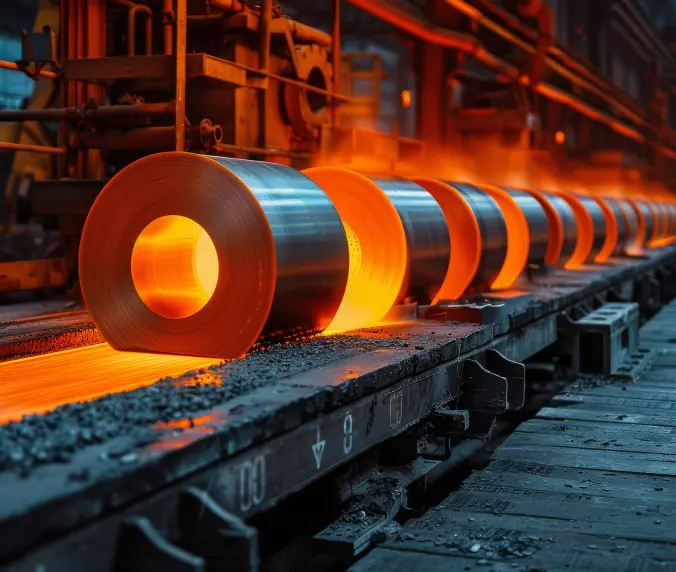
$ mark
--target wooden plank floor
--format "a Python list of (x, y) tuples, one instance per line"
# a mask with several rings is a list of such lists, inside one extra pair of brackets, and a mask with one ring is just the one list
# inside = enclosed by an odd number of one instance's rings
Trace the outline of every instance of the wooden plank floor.
[(522, 424), (495, 452), (491, 463), (483, 470), (474, 471), (458, 490), (420, 518), (407, 522), (397, 537), (370, 552), (350, 569), (354, 572), (452, 571), (456, 570), (554, 572), (562, 571), (629, 572), (676, 571), (676, 302), (669, 305), (641, 329), (641, 346), (661, 352), (637, 383), (581, 388), (577, 385), (557, 397), (533, 419)]

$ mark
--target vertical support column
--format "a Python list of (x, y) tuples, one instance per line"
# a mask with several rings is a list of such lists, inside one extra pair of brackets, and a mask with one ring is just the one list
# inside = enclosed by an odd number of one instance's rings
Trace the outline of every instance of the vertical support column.
[(175, 124), (175, 135), (176, 151), (185, 151), (185, 100), (186, 70), (187, 0), (176, 0), (177, 4), (176, 9), (176, 101)]
[[(101, 58), (106, 56), (106, 11), (105, 0), (89, 0), (86, 4), (86, 58)], [(104, 168), (101, 151), (97, 149), (90, 149), (85, 152), (84, 161), (84, 175), (88, 178), (104, 178)], [(93, 101), (97, 106), (105, 104), (105, 89), (101, 86), (88, 83), (85, 87), (85, 102)]]
[[(263, 0), (261, 7), (261, 16), (259, 22), (259, 69), (266, 73), (270, 71), (271, 31), (272, 13), (272, 0)], [(269, 78), (265, 74), (261, 80), (264, 87), (258, 94), (259, 116), (259, 147), (263, 148), (267, 148), (267, 90), (269, 82)]]
[[(340, 6), (341, 0), (334, 0), (333, 15), (332, 42), (332, 57), (333, 79), (333, 89), (334, 93), (340, 93), (341, 57), (341, 35)], [(339, 126), (339, 102), (335, 98), (332, 102), (332, 127), (335, 128)]]

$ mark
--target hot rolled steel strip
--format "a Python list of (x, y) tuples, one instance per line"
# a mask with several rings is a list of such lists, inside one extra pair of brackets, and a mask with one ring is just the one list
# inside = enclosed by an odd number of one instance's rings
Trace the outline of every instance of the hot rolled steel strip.
[(407, 273), (400, 295), (401, 299), (410, 298), (421, 304), (428, 304), (435, 299), (449, 271), (451, 244), (448, 226), (440, 206), (430, 193), (412, 181), (398, 177), (371, 175), (368, 177), (385, 192), (399, 214), (406, 234), (408, 261)]
[(437, 297), (441, 300), (457, 300), (467, 292), (484, 291), (490, 289), (501, 271), (507, 254), (507, 229), (505, 219), (496, 201), (481, 189), (470, 184), (450, 182), (432, 178), (419, 177), (412, 179), (428, 191), (439, 204), (447, 221), (452, 246), (449, 274)]
[(233, 358), (247, 352), (261, 334), (325, 329), (339, 307), (347, 282), (349, 261), (347, 239), (337, 211), (323, 191), (309, 179), (291, 168), (267, 163), (171, 152), (150, 155), (128, 166), (109, 181), (92, 206), (83, 231), (80, 249), (79, 270), (83, 294), (92, 318), (110, 344), (117, 349), (226, 358)]
[(571, 206), (561, 197), (547, 192), (530, 190), (526, 190), (542, 207), (546, 217), (548, 226), (548, 240), (544, 263), (561, 268), (565, 267), (571, 258), (575, 250), (578, 237), (576, 218)]
[(542, 266), (545, 262), (549, 244), (549, 227), (547, 215), (544, 208), (536, 198), (531, 194), (525, 191), (511, 188), (504, 188), (514, 199), (526, 218), (529, 235), (528, 264), (538, 266)]

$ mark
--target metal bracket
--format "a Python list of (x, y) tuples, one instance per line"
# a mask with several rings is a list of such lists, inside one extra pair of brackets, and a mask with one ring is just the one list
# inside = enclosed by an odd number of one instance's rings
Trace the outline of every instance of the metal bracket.
[(23, 29), (21, 33), (22, 39), (22, 50), (21, 63), (28, 65), (32, 63), (39, 65), (50, 64), (56, 68), (57, 57), (56, 40), (56, 35), (53, 30), (46, 26), (42, 32), (28, 32)]
[(641, 277), (636, 284), (635, 293), (635, 301), (639, 303), (642, 313), (655, 314), (661, 307), (661, 283), (653, 276), (647, 275)]
[(446, 321), (453, 321), (486, 325), (509, 318), (514, 312), (527, 306), (532, 300), (532, 296), (530, 294), (516, 296), (509, 298), (478, 298), (462, 302), (440, 301), (438, 306), (430, 308), (426, 317), (428, 319), (440, 319)]
[(639, 305), (635, 303), (607, 303), (580, 319), (575, 321), (564, 315), (560, 317), (558, 322), (562, 352), (570, 356), (570, 374), (575, 375), (597, 375), (608, 376), (616, 373), (628, 355), (636, 354), (638, 349)]
[(490, 371), (474, 360), (466, 359), (463, 363), (463, 380), (459, 402), (459, 407), (471, 411), (479, 411), (497, 413), (503, 413), (509, 408), (508, 397), (508, 384), (506, 378)]
[(502, 376), (507, 380), (508, 392), (508, 402), (509, 410), (518, 410), (522, 408), (525, 402), (525, 373), (526, 369), (524, 364), (510, 360), (494, 349), (489, 349), (486, 353), (486, 365), (489, 370)]
[(369, 479), (356, 488), (352, 497), (348, 499), (347, 508), (340, 518), (314, 537), (314, 541), (322, 552), (346, 556), (356, 556), (371, 546), (384, 541), (400, 530), (400, 525), (393, 521), (400, 509), (407, 506), (407, 491), (397, 478), (375, 477)]
[(194, 488), (189, 488), (181, 494), (179, 505), (179, 525), (181, 544), (190, 551), (203, 557), (209, 563), (209, 569), (227, 570), (231, 572), (257, 572), (259, 568), (258, 537), (257, 530), (247, 525), (239, 518), (225, 511), (207, 492)]
[(118, 548), (114, 570), (118, 572), (207, 572), (205, 560), (170, 543), (158, 532), (150, 521), (144, 517), (134, 517), (124, 521), (121, 526), (118, 541)]

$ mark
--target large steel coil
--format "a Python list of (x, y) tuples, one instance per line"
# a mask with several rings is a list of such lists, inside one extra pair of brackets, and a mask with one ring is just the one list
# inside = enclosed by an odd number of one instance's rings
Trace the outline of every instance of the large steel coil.
[(171, 152), (148, 156), (126, 167), (110, 180), (92, 206), (82, 234), (79, 269), (82, 292), (94, 322), (112, 346), (119, 349), (229, 358), (244, 354), (263, 332), (321, 330), (329, 324), (340, 304), (348, 278), (349, 262), (347, 240), (338, 213), (322, 189), (296, 170), (275, 164)]
[(79, 265), (81, 287), (90, 315), (107, 341), (116, 349), (226, 358), (242, 356), (262, 336), (356, 329), (381, 323), (396, 302), (409, 301), (426, 304), (512, 287), (527, 265), (550, 265), (570, 269), (591, 263), (617, 263), (609, 257), (638, 254), (643, 248), (670, 245), (676, 232), (676, 205), (671, 202), (632, 198), (607, 198), (557, 191), (539, 191), (463, 183), (423, 177), (408, 179), (387, 175), (376, 175), (338, 167), (317, 167), (301, 172), (276, 164), (170, 152), (148, 156), (126, 167), (110, 180), (92, 206), (82, 234)]
[(451, 242), (451, 256), (449, 273), (442, 288), (438, 294), (438, 298), (452, 300), (460, 298), (465, 293), (490, 289), (501, 271), (507, 252), (507, 229), (503, 214), (498, 205), (490, 196), (479, 188), (469, 184), (448, 182), (438, 179), (421, 177), (412, 180), (427, 190), (435, 199), (442, 209), (448, 225)]
[(539, 202), (545, 213), (548, 225), (548, 244), (545, 259), (547, 264), (561, 268), (566, 266), (574, 253), (578, 239), (577, 224), (573, 210), (566, 200), (557, 195), (548, 192), (528, 190), (527, 192)]
[(369, 175), (370, 179), (384, 191), (398, 212), (406, 234), (408, 261), (407, 271), (400, 295), (400, 299), (410, 299), (426, 305), (435, 299), (449, 271), (451, 244), (448, 227), (442, 210), (437, 202), (428, 191), (414, 182), (400, 177), (377, 175)]
[(531, 265), (538, 266), (543, 266), (546, 261), (549, 244), (549, 226), (548, 217), (545, 209), (535, 196), (523, 190), (514, 189), (505, 187), (504, 189), (512, 196), (523, 213), (527, 222), (529, 237), (529, 245), (527, 262)]
[(337, 167), (315, 167), (303, 172), (324, 190), (337, 209), (348, 237), (349, 247), (350, 269), (345, 295), (335, 316), (328, 327), (332, 330), (346, 330), (378, 324), (388, 312), (399, 297), (406, 278), (408, 263), (406, 230), (398, 211), (384, 190), (368, 177), (353, 170)]

